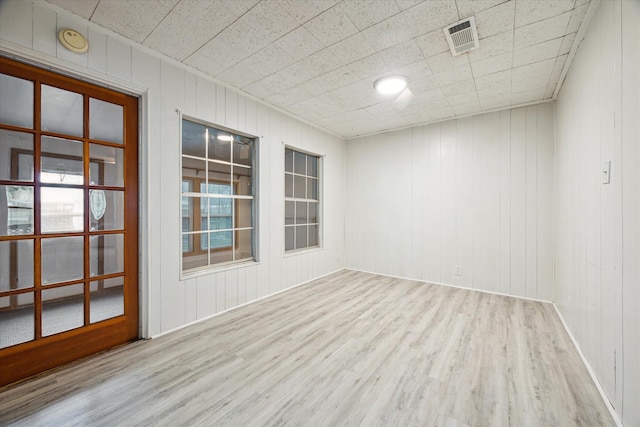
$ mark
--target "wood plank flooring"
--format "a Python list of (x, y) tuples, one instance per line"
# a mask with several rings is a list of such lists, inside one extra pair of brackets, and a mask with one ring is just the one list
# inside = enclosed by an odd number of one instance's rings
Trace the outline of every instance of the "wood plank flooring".
[(113, 426), (157, 425), (258, 426), (308, 425), (383, 426), (611, 426), (615, 425), (552, 306), (548, 304), (345, 270), (157, 339), (137, 342), (0, 390), (0, 425), (48, 426), (79, 425)]

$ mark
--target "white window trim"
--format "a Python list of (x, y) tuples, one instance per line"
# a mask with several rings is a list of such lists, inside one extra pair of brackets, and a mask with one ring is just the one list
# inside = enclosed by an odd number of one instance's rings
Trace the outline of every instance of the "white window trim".
[[(318, 217), (318, 245), (298, 249), (286, 250), (286, 242), (284, 238), (284, 232), (286, 227), (291, 225), (286, 225), (286, 215), (282, 216), (283, 257), (285, 258), (323, 250), (324, 248), (324, 163), (326, 155), (317, 153), (291, 145), (285, 144), (283, 141), (283, 146), (281, 154), (281, 159), (285, 158), (286, 149), (288, 149), (312, 156), (317, 157), (318, 161), (317, 179), (318, 181), (318, 209), (317, 213)], [(283, 194), (285, 194), (283, 201), (283, 214), (286, 210), (286, 201), (307, 201), (311, 199), (301, 199), (293, 197), (286, 197), (286, 189), (283, 188)], [(286, 173), (286, 166), (283, 161), (282, 176)], [(300, 175), (292, 172), (293, 175)]]
[[(253, 200), (253, 222), (252, 227), (233, 228), (237, 231), (253, 230), (253, 259), (247, 259), (198, 267), (185, 271), (183, 267), (182, 234), (194, 234), (196, 232), (182, 232), (182, 215), (181, 208), (178, 209), (178, 234), (177, 245), (179, 261), (179, 280), (181, 281), (235, 269), (244, 268), (260, 265), (259, 248), (259, 208), (258, 204), (259, 196), (259, 137), (189, 115), (184, 114), (177, 108), (179, 125), (178, 133), (179, 137), (178, 152), (178, 176), (182, 182), (182, 124), (184, 120), (214, 128), (237, 135), (253, 139), (254, 143), (253, 151), (254, 163), (252, 167), (252, 176), (253, 196), (234, 195), (233, 199), (244, 200)], [(201, 193), (190, 192), (182, 193), (182, 186), (178, 185), (177, 207), (181, 206), (183, 196), (200, 197)], [(210, 195), (209, 198), (229, 198), (229, 195)], [(199, 157), (184, 155), (189, 158), (200, 159)], [(217, 162), (231, 165), (231, 162), (217, 161)], [(242, 165), (232, 164), (235, 166), (247, 167)]]

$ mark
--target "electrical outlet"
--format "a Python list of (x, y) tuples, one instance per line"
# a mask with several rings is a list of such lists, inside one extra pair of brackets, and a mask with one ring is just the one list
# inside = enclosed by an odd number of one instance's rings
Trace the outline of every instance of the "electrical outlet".
[(456, 276), (462, 276), (463, 272), (462, 271), (462, 266), (460, 265), (456, 265), (454, 271)]

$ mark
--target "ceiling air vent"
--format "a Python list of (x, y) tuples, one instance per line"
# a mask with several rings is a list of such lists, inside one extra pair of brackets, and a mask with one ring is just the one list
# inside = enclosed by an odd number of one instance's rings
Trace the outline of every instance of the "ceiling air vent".
[(444, 32), (453, 56), (456, 56), (479, 47), (478, 37), (475, 20), (475, 17), (470, 17), (457, 22), (444, 28)]

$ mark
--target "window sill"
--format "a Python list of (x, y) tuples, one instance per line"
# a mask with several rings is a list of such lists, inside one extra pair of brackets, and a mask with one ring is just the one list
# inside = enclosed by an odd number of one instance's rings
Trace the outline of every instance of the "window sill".
[(244, 261), (232, 264), (228, 264), (219, 266), (208, 266), (201, 269), (193, 270), (186, 272), (181, 272), (180, 276), (180, 280), (183, 281), (195, 278), (227, 271), (236, 269), (247, 268), (255, 266), (260, 265), (259, 261), (252, 260)]
[(307, 254), (323, 250), (324, 248), (320, 246), (316, 246), (318, 247), (307, 248), (296, 250), (288, 251), (284, 253), (284, 258)]

